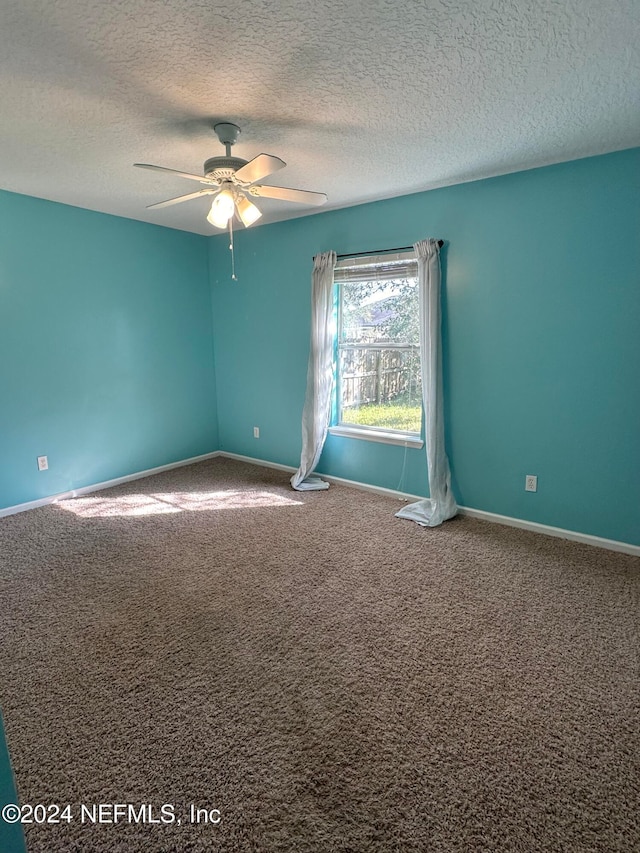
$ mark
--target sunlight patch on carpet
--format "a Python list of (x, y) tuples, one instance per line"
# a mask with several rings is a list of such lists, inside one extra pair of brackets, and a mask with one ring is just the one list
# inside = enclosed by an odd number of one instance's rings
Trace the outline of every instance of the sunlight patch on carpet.
[(73, 498), (59, 502), (58, 506), (79, 516), (87, 518), (127, 516), (141, 516), (176, 513), (187, 511), (216, 511), (228, 509), (237, 509), (302, 505), (302, 501), (286, 497), (262, 490), (221, 490), (202, 493), (183, 492), (125, 495), (109, 497), (89, 497)]

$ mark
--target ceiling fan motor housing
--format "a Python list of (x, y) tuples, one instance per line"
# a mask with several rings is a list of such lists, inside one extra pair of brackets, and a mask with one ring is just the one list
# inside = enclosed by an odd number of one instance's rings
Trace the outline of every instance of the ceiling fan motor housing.
[(219, 179), (227, 179), (231, 178), (233, 174), (248, 162), (242, 158), (232, 157), (220, 156), (208, 159), (204, 164), (203, 170), (205, 177)]

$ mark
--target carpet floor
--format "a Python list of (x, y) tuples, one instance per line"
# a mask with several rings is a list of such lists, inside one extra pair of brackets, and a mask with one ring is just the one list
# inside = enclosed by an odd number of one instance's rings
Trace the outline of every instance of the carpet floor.
[(640, 851), (640, 559), (461, 516), (432, 531), (393, 517), (399, 501), (337, 485), (318, 493), (293, 493), (286, 473), (219, 458), (0, 520), (1, 644), (0, 699), (22, 803), (70, 805), (62, 821), (26, 826), (29, 852), (139, 853), (153, 851), (244, 853), (449, 853), (485, 851)]

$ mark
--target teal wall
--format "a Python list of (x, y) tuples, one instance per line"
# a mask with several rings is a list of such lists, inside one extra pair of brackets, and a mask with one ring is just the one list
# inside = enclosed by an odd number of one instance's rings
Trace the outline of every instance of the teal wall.
[[(213, 451), (218, 448), (207, 238), (10, 193), (0, 192), (0, 509)], [(36, 461), (38, 455), (48, 455), (49, 471), (39, 473)]]
[[(345, 253), (406, 246), (427, 235), (444, 239), (444, 362), (448, 449), (458, 501), (468, 507), (640, 545), (640, 148), (263, 226), (236, 234), (237, 283), (231, 282), (228, 241), (223, 235), (209, 240), (215, 321), (214, 337), (218, 390), (220, 448), (290, 466), (298, 463), (301, 443), (300, 418), (303, 404), (309, 342), (311, 258), (328, 248)], [(318, 468), (325, 473), (416, 494), (426, 494), (425, 452), (330, 436)], [(524, 493), (524, 476), (538, 474), (538, 493)], [(252, 426), (260, 426), (261, 439), (253, 439)]]
[[(7, 804), (18, 804), (18, 799), (15, 782), (11, 766), (5, 738), (2, 718), (0, 715), (0, 810)], [(0, 818), (0, 851), (8, 853), (22, 853), (25, 849), (24, 837), (21, 824), (9, 824)]]

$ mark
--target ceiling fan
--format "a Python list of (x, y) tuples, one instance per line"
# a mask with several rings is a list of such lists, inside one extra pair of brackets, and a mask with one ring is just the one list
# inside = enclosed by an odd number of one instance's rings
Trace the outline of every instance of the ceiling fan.
[(237, 140), (241, 128), (232, 123), (222, 122), (213, 126), (219, 141), (226, 147), (226, 155), (209, 158), (204, 164), (202, 176), (150, 164), (139, 163), (133, 164), (138, 167), (164, 172), (200, 182), (205, 187), (195, 192), (150, 205), (148, 209), (165, 207), (204, 196), (215, 196), (206, 220), (217, 228), (224, 229), (231, 224), (235, 213), (247, 228), (261, 217), (261, 211), (248, 197), (269, 198), (311, 205), (323, 205), (327, 200), (327, 194), (296, 189), (261, 185), (256, 182), (286, 166), (285, 162), (277, 157), (263, 153), (248, 161), (231, 155), (231, 148)]

